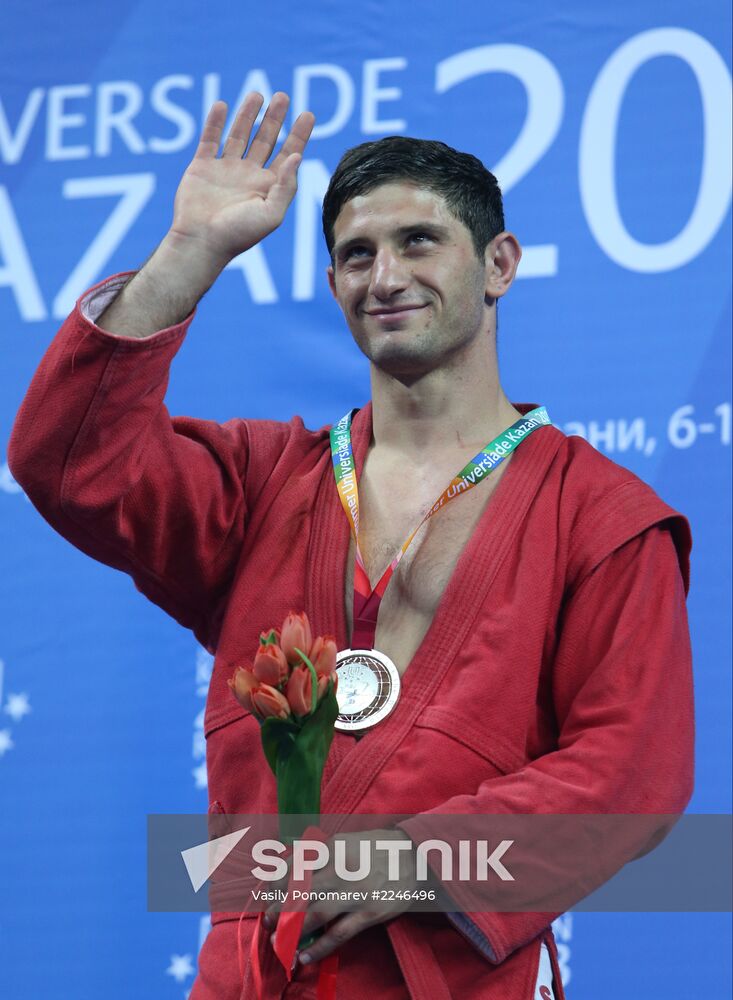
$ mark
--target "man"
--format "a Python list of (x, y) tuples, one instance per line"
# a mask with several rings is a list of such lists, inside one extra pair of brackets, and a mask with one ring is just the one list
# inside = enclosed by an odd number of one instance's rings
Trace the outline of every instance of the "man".
[[(679, 813), (691, 792), (692, 714), (689, 643), (684, 603), (690, 542), (687, 523), (633, 475), (553, 427), (540, 426), (472, 489), (464, 489), (424, 522), (401, 560), (379, 606), (373, 645), (394, 661), (403, 689), (396, 709), (362, 738), (337, 731), (323, 777), (322, 813), (415, 813), (402, 832), (429, 814)], [(227, 106), (217, 101), (207, 117), (199, 147), (178, 189), (170, 232), (138, 274), (113, 277), (85, 294), (48, 350), (19, 413), (8, 454), (12, 472), (52, 526), (90, 555), (131, 574), (138, 588), (196, 634), (217, 655), (205, 711), (211, 812), (276, 812), (274, 780), (261, 761), (258, 724), (232, 698), (227, 683), (237, 662), (251, 655), (259, 630), (304, 608), (318, 633), (332, 633), (345, 649), (356, 631), (352, 608), (357, 548), (336, 490), (327, 428), (309, 432), (302, 423), (237, 420), (222, 424), (169, 416), (163, 403), (169, 367), (198, 302), (229, 261), (278, 227), (295, 193), (297, 169), (314, 121), (308, 112), (297, 118), (280, 152), (268, 163), (287, 110), (287, 96), (276, 93), (251, 144), (250, 135), (263, 98), (250, 93), (240, 108), (219, 157)], [(356, 341), (370, 363), (372, 399), (353, 419), (352, 436), (360, 503), (358, 549), (372, 586), (462, 466), (531, 408), (510, 403), (501, 387), (496, 358), (496, 303), (513, 282), (522, 251), (505, 229), (497, 182), (476, 159), (438, 144), (395, 137), (349, 150), (334, 173), (324, 204), (324, 229), (331, 256), (327, 279)], [(263, 950), (265, 996), (315, 997), (318, 959), (339, 950), (338, 997), (525, 999), (563, 995), (547, 913), (422, 914), (396, 908), (390, 912), (343, 915), (328, 927), (290, 983)], [(255, 997), (252, 963), (238, 969), (238, 914), (221, 906), (201, 953), (193, 1000)], [(245, 920), (241, 933), (247, 955), (255, 921)], [(324, 921), (310, 912), (309, 929)]]

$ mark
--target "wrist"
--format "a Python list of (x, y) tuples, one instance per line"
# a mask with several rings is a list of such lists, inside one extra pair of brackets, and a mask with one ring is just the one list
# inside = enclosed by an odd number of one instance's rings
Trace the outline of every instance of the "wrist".
[(190, 240), (184, 241), (168, 233), (148, 260), (95, 321), (100, 328), (117, 336), (137, 338), (144, 338), (181, 323), (189, 317), (202, 297), (220, 274), (225, 262), (214, 258), (212, 254)]
[(189, 289), (191, 297), (195, 297), (196, 301), (212, 286), (231, 259), (222, 253), (216, 252), (204, 238), (179, 235), (175, 230), (169, 230), (144, 268), (157, 281), (164, 277), (167, 284), (175, 280), (182, 293)]

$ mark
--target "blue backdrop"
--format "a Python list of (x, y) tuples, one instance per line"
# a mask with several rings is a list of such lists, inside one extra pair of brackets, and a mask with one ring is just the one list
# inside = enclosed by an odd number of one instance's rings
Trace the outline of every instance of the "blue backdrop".
[[(695, 542), (689, 603), (695, 656), (698, 733), (694, 812), (730, 812), (730, 554), (731, 100), (730, 9), (719, 0), (650, 0), (612, 7), (560, 0), (548, 8), (522, 0), (497, 11), (485, 3), (393, 2), (234, 5), (215, 14), (187, 0), (115, 5), (5, 2), (0, 23), (0, 607), (0, 801), (0, 992), (3, 998), (182, 998), (190, 990), (206, 917), (146, 913), (146, 813), (205, 811), (207, 800), (202, 720), (211, 660), (187, 633), (138, 595), (129, 580), (79, 554), (43, 523), (8, 472), (4, 452), (14, 415), (44, 349), (81, 290), (107, 274), (139, 266), (167, 230), (177, 181), (193, 153), (203, 114), (218, 96), (234, 107), (247, 89), (290, 91), (296, 113), (309, 105), (319, 120), (302, 169), (298, 198), (280, 231), (231, 266), (205, 300), (172, 370), (170, 411), (222, 420), (235, 416), (288, 418), (297, 411), (315, 428), (368, 399), (368, 370), (328, 293), (318, 209), (329, 175), (345, 147), (392, 132), (439, 138), (481, 157), (503, 183), (508, 224), (525, 248), (519, 280), (501, 307), (500, 357), (509, 398), (545, 402), (555, 422), (631, 468), (691, 520)], [(720, 998), (730, 996), (729, 917), (713, 914), (566, 916), (556, 928), (571, 997)]]

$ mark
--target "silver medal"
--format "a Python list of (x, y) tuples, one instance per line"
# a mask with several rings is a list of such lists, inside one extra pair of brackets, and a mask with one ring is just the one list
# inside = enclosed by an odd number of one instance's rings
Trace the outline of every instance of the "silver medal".
[(397, 704), (400, 690), (400, 676), (392, 660), (385, 654), (377, 650), (347, 649), (338, 653), (336, 667), (338, 678), (337, 697), (339, 712), (335, 725), (336, 729), (346, 732), (370, 728), (388, 716)]

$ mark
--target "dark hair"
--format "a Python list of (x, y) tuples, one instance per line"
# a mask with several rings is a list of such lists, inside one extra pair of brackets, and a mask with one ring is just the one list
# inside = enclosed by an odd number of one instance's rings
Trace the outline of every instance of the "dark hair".
[(412, 182), (443, 196), (450, 212), (470, 230), (477, 256), (481, 259), (489, 242), (505, 228), (501, 192), (494, 175), (473, 155), (458, 151), (438, 140), (425, 140), (402, 136), (389, 136), (378, 140), (365, 142), (346, 151), (340, 160), (332, 176), (323, 201), (323, 229), (329, 254), (333, 251), (335, 222), (345, 203), (357, 196), (365, 193), (382, 184), (398, 181)]

